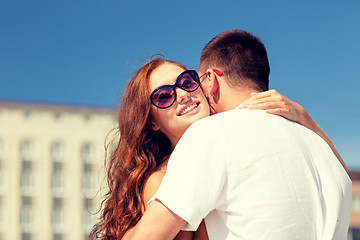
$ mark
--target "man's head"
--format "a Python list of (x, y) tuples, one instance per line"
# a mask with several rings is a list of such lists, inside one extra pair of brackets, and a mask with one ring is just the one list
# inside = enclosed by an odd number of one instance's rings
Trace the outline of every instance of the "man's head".
[[(206, 73), (209, 78), (213, 72), (212, 69), (218, 70), (222, 72), (221, 78), (226, 82), (229, 88), (244, 89), (251, 89), (254, 91), (264, 91), (268, 90), (270, 69), (266, 50), (264, 45), (259, 38), (248, 32), (236, 29), (223, 32), (212, 39), (204, 48), (201, 53), (198, 71), (200, 75)], [(208, 89), (209, 95), (211, 95), (211, 89)], [(213, 76), (219, 77), (218, 73)], [(205, 93), (208, 91), (204, 88)]]

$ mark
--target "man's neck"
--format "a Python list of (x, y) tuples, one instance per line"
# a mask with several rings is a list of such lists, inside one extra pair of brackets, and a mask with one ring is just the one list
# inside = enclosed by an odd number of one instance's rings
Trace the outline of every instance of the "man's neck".
[(216, 110), (218, 111), (216, 112), (222, 112), (232, 110), (239, 106), (239, 105), (250, 97), (250, 93), (255, 92), (259, 92), (255, 90), (250, 88), (229, 88), (227, 89), (221, 93), (221, 98), (220, 96), (221, 101), (218, 105)]

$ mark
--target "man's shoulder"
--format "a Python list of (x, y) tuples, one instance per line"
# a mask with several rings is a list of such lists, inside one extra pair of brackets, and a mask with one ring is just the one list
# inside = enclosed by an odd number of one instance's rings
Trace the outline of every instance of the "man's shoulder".
[(292, 131), (296, 129), (296, 131), (307, 131), (308, 129), (294, 122), (288, 120), (280, 116), (269, 114), (262, 110), (235, 109), (217, 114), (198, 121), (189, 128), (190, 134), (196, 135), (203, 134), (206, 139), (206, 137), (223, 136), (225, 132), (227, 137), (236, 134), (243, 136), (250, 135), (256, 135), (261, 136), (272, 135), (279, 130), (285, 134), (293, 134)]
[[(236, 109), (235, 109), (213, 115), (200, 120), (193, 124), (194, 126), (199, 127), (203, 126), (204, 125), (212, 125), (219, 124), (222, 126), (231, 126), (230, 122), (240, 123), (236, 125), (242, 124), (246, 124), (248, 126), (258, 122), (270, 120), (268, 119), (280, 119), (281, 117), (274, 115), (267, 114), (265, 111), (261, 110)], [(229, 123), (226, 125), (221, 125), (225, 123)]]
[[(197, 121), (190, 126), (187, 130), (184, 135), (191, 135), (193, 139), (199, 137), (200, 134), (202, 138), (217, 136), (217, 134), (221, 134), (225, 131), (231, 131), (236, 128), (239, 131), (245, 131), (246, 129), (250, 129), (257, 128), (259, 124), (265, 124), (264, 122), (269, 116), (265, 111), (259, 110), (236, 109), (216, 114)], [(273, 117), (277, 118), (279, 116), (270, 116), (271, 119)]]

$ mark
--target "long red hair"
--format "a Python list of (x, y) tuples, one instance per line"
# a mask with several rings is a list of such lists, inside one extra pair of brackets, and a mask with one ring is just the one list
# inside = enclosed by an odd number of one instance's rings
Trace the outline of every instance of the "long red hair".
[(184, 69), (187, 69), (183, 65), (163, 58), (157, 58), (150, 61), (139, 69), (131, 79), (123, 95), (118, 112), (118, 130), (120, 134), (120, 138), (115, 149), (108, 160), (105, 160), (105, 166), (107, 173), (107, 179), (108, 191), (104, 198), (100, 220), (94, 227), (88, 239), (114, 240), (122, 238), (127, 231), (133, 227), (140, 220), (145, 204), (143, 197), (144, 186), (148, 178), (170, 155), (172, 148), (171, 143), (167, 137), (159, 131), (153, 131), (152, 127), (151, 104), (149, 98), (150, 94), (149, 89), (149, 78), (152, 72), (163, 64), (168, 63), (175, 64)]

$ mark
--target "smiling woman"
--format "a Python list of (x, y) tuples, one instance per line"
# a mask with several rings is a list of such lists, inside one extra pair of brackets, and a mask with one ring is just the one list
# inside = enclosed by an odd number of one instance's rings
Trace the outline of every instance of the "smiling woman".
[[(124, 93), (120, 104), (118, 116), (118, 130), (122, 135), (108, 162), (106, 162), (108, 191), (105, 197), (104, 204), (100, 220), (91, 233), (89, 239), (121, 239), (127, 231), (133, 227), (140, 219), (146, 207), (149, 200), (156, 191), (165, 173), (168, 158), (173, 148), (188, 127), (194, 122), (209, 115), (210, 111), (205, 97), (201, 90), (199, 78), (196, 71), (186, 69), (182, 64), (162, 58), (157, 58), (150, 61), (138, 70), (130, 81)], [(193, 239), (194, 232), (180, 232), (176, 239)], [(199, 231), (206, 232), (203, 224)], [(205, 234), (197, 234), (200, 236)]]
[(151, 111), (153, 118), (154, 129), (158, 130), (166, 135), (174, 147), (187, 128), (194, 122), (204, 117), (209, 116), (210, 113), (208, 104), (203, 93), (199, 87), (200, 81), (196, 71), (190, 70), (184, 71), (184, 68), (178, 66), (170, 63), (165, 63), (159, 67), (150, 75), (149, 82), (149, 88), (152, 93), (151, 97), (153, 105)]

